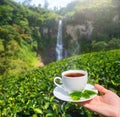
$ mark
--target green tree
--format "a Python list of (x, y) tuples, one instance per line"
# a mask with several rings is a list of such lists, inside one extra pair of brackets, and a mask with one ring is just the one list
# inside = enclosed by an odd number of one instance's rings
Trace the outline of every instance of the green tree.
[(113, 38), (113, 39), (108, 42), (108, 49), (120, 49), (120, 39)]
[(12, 15), (13, 9), (11, 6), (5, 5), (0, 5), (0, 25), (11, 24), (12, 20), (12, 17), (13, 13)]
[(3, 57), (4, 55), (4, 48), (3, 41), (4, 40), (0, 39), (0, 57)]
[(106, 50), (106, 49), (108, 45), (105, 41), (98, 41), (100, 42), (93, 41), (92, 43), (92, 47), (93, 51), (97, 51)]

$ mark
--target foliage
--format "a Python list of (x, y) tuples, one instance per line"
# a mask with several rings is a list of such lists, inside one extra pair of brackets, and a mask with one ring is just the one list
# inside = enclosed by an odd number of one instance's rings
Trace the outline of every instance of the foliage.
[(95, 51), (106, 50), (119, 49), (120, 47), (120, 39), (112, 38), (114, 39), (112, 39), (109, 41), (98, 41), (98, 42), (94, 40), (94, 42), (93, 40), (91, 45), (92, 47), (92, 51)]
[(62, 15), (72, 16), (77, 13), (83, 12), (85, 10), (89, 10), (94, 9), (96, 11), (101, 9), (102, 8), (111, 7), (112, 6), (112, 2), (114, 1), (110, 0), (100, 0), (102, 1), (96, 0), (91, 1), (87, 0), (75, 0), (71, 2), (67, 5), (67, 7), (60, 9), (61, 10), (57, 12)]
[(13, 8), (11, 6), (5, 5), (0, 5), (0, 25), (7, 24), (9, 24), (11, 22), (12, 18), (12, 14)]
[(74, 100), (79, 100), (83, 97), (87, 99), (91, 97), (90, 96), (97, 94), (96, 93), (96, 92), (89, 90), (83, 90), (85, 91), (80, 92), (82, 91), (75, 91), (69, 94), (70, 97)]
[(120, 79), (119, 81), (120, 75), (120, 50), (112, 50), (105, 52), (103, 51), (95, 53), (90, 53), (72, 57), (55, 62), (49, 64), (44, 67), (37, 69), (33, 71), (22, 74), (18, 77), (17, 76), (11, 77), (11, 76), (4, 78), (0, 78), (0, 116), (9, 117), (15, 116), (20, 117), (26, 116), (39, 117), (37, 116), (44, 117), (76, 117), (78, 116), (83, 117), (87, 116), (92, 117), (92, 116), (96, 117), (100, 117), (101, 116), (73, 103), (64, 102), (55, 98), (53, 95), (53, 91), (55, 87), (54, 83), (53, 85), (53, 80), (55, 76), (60, 76), (62, 71), (70, 69), (83, 69), (88, 71), (89, 76), (89, 80), (88, 82), (92, 84), (98, 83), (115, 92), (120, 96), (120, 91), (117, 89), (120, 89)]
[[(37, 67), (37, 65), (41, 59), (41, 55), (38, 54), (40, 53), (36, 53), (42, 48), (44, 49), (46, 45), (45, 44), (49, 45), (50, 44), (43, 38), (47, 38), (42, 34), (41, 34), (44, 27), (48, 27), (50, 30), (53, 26), (56, 18), (57, 20), (58, 16), (58, 15), (53, 12), (43, 8), (32, 6), (27, 6), (27, 4), (29, 4), (31, 0), (27, 0), (25, 1), (25, 5), (21, 5), (17, 3), (12, 0), (1, 0), (0, 3), (0, 63), (0, 69), (1, 67), (0, 75), (6, 76), (7, 75), (15, 74), (24, 72)], [(49, 43), (50, 42), (52, 39), (49, 39)], [(40, 55), (40, 60), (38, 60), (39, 58)]]
[[(36, 57), (35, 52), (32, 51), (30, 46), (27, 43), (31, 41), (30, 38), (24, 36), (24, 38), (23, 37), (23, 35), (21, 39), (21, 36), (16, 30), (13, 26), (7, 25), (5, 25), (0, 27), (0, 38), (1, 36), (0, 43), (1, 41), (0, 46), (1, 44), (0, 49), (0, 62), (1, 62), (0, 66), (1, 70), (0, 75), (3, 75), (5, 77), (8, 75), (17, 74), (29, 69), (32, 69), (29, 67), (33, 67), (34, 69), (35, 63), (36, 65), (38, 61)], [(24, 39), (26, 39), (24, 42), (23, 38)]]
[(93, 40), (92, 46), (95, 51), (104, 50), (106, 50), (107, 46), (108, 46), (106, 42), (104, 41), (100, 41), (95, 43)]
[(108, 44), (110, 46), (107, 48), (113, 49), (118, 48), (119, 50), (120, 46), (120, 39), (112, 38), (114, 39), (110, 40)]
[[(75, 1), (70, 3), (66, 8), (60, 10), (65, 12), (61, 12), (65, 15), (67, 15), (65, 19), (63, 20), (64, 22), (63, 31), (64, 29), (64, 37), (62, 37), (66, 39), (63, 40), (66, 48), (68, 51), (72, 52), (71, 49), (72, 47), (74, 50), (74, 40), (78, 40), (77, 41), (80, 47), (79, 53), (83, 53), (95, 51), (105, 50), (118, 49), (120, 48), (119, 44), (120, 38), (120, 24), (119, 20), (120, 20), (119, 14), (120, 10), (120, 1), (115, 1), (117, 2), (116, 4), (114, 0), (90, 0), (92, 1), (86, 0), (77, 0)], [(71, 29), (69, 28), (68, 30), (68, 27), (71, 27)], [(66, 45), (70, 45), (70, 47), (68, 46)], [(69, 40), (68, 38), (69, 35)], [(71, 39), (70, 37), (71, 35)]]

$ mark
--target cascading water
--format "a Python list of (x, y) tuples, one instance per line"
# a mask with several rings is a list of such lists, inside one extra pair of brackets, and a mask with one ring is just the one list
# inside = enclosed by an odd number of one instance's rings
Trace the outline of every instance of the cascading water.
[(58, 30), (57, 37), (56, 51), (57, 56), (57, 60), (61, 60), (63, 57), (63, 49), (62, 36), (62, 20), (59, 20)]

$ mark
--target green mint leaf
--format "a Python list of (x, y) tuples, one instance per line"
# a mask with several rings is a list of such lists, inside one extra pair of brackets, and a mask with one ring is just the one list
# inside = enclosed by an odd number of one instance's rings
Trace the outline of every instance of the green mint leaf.
[(75, 91), (75, 92), (70, 93), (69, 96), (74, 100), (79, 100), (81, 98), (82, 92)]
[(88, 99), (86, 98), (90, 98), (91, 95), (95, 95), (97, 93), (91, 90), (84, 90), (83, 92), (77, 91), (75, 91), (69, 94), (70, 97), (74, 100), (80, 100), (81, 97)]
[(82, 97), (87, 98), (91, 97), (90, 96), (85, 90), (82, 94)]
[(84, 93), (86, 93), (90, 95), (93, 95), (97, 93), (91, 90), (85, 90)]

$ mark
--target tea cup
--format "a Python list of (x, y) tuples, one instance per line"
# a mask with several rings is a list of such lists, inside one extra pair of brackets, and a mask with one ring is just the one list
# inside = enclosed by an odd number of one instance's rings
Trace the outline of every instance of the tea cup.
[[(55, 77), (54, 79), (54, 83), (57, 87), (61, 88), (70, 93), (70, 92), (77, 91), (82, 91), (85, 87), (87, 83), (88, 79), (88, 75), (87, 71), (83, 70), (67, 70), (69, 71), (65, 71), (61, 73), (61, 77)], [(62, 84), (58, 83), (57, 82), (58, 79)]]

